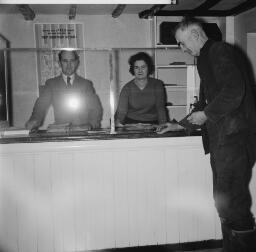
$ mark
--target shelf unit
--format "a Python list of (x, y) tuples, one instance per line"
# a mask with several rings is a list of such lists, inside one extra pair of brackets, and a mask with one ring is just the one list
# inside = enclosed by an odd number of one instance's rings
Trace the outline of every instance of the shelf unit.
[(183, 53), (177, 45), (164, 45), (160, 43), (160, 28), (161, 22), (165, 22), (167, 20), (163, 17), (155, 17), (154, 22), (154, 43), (155, 51), (154, 55), (155, 65), (155, 77), (161, 80), (165, 83), (166, 96), (167, 100), (166, 107), (168, 111), (169, 117), (170, 120), (174, 119), (179, 120), (186, 116), (190, 111), (191, 104), (193, 104), (199, 92), (199, 79), (196, 68), (195, 62), (195, 58), (187, 53)]

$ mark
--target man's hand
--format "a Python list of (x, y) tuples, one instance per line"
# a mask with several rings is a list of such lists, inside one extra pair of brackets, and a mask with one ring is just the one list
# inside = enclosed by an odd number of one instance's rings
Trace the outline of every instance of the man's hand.
[(118, 127), (124, 127), (124, 123), (123, 125), (118, 119), (115, 121), (115, 126)]
[(199, 111), (192, 113), (187, 119), (190, 123), (198, 125), (202, 125), (206, 122), (207, 118), (204, 112), (205, 111)]
[(175, 131), (185, 128), (181, 126), (177, 123), (173, 123), (167, 122), (167, 123), (159, 125), (156, 129), (156, 133), (161, 134), (163, 134), (170, 131)]
[(96, 122), (92, 121), (89, 123), (86, 124), (88, 125), (92, 128), (90, 129), (95, 129), (100, 127), (100, 124), (99, 123), (95, 121)]
[(26, 129), (32, 130), (38, 128), (40, 125), (37, 120), (31, 120), (27, 121), (25, 125)]

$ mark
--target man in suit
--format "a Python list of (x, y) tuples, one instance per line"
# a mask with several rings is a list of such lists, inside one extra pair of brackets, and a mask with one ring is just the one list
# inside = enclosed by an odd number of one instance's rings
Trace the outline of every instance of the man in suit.
[[(255, 143), (256, 123), (255, 100), (253, 93), (253, 87), (241, 54), (232, 46), (224, 42), (218, 42), (208, 39), (199, 20), (191, 18), (185, 18), (178, 25), (175, 31), (175, 36), (177, 43), (183, 51), (197, 57), (197, 67), (201, 82), (200, 87), (199, 103), (197, 105), (197, 109), (188, 117), (188, 121), (193, 124), (202, 126), (202, 131), (203, 141), (206, 153), (210, 153), (210, 159), (213, 175), (213, 195), (221, 223), (223, 238), (223, 247), (225, 252), (252, 252), (256, 251), (256, 228), (254, 218), (250, 209), (252, 204), (249, 185), (255, 160)], [(167, 125), (165, 131), (172, 127)]]
[(46, 81), (45, 86), (34, 106), (32, 114), (29, 120), (25, 124), (26, 128), (31, 130), (40, 127), (43, 121), (50, 104), (53, 106), (55, 122), (57, 124), (62, 124), (69, 123), (73, 125), (83, 125), (83, 128), (99, 128), (102, 117), (102, 107), (99, 99), (95, 92), (92, 82), (79, 76), (76, 72), (79, 65), (79, 57), (76, 51), (66, 51), (62, 50), (59, 54), (59, 64), (62, 71), (61, 75), (50, 79)]

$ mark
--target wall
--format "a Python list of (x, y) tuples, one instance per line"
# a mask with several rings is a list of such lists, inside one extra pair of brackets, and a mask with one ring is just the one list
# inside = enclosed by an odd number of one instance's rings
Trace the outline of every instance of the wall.
[(234, 26), (235, 32), (234, 30), (235, 43), (238, 45), (246, 52), (247, 46), (246, 47), (247, 43), (246, 41), (247, 39), (247, 33), (252, 33), (256, 32), (256, 8), (255, 8), (251, 10), (243, 13), (239, 15), (235, 16), (234, 22)]
[[(138, 47), (152, 47), (151, 21), (138, 18), (138, 15), (128, 14), (115, 19), (110, 16), (104, 15), (99, 15), (77, 16), (75, 22), (82, 22), (84, 25), (84, 47), (89, 48)], [(13, 108), (14, 124), (17, 126), (23, 126), (25, 122), (29, 117), (38, 94), (36, 63), (36, 56), (35, 52), (25, 53), (22, 51), (13, 53), (11, 57), (13, 96)], [(59, 22), (68, 23), (67, 15), (38, 15), (34, 21), (25, 21), (22, 15), (6, 15), (2, 14), (0, 17), (0, 33), (6, 37), (11, 43), (11, 48), (34, 48), (35, 46), (33, 27), (35, 23), (54, 23)], [(109, 98), (109, 72), (108, 57), (106, 54), (102, 57), (98, 55), (97, 57), (91, 56), (86, 59), (86, 77), (92, 80), (99, 96), (102, 101), (103, 105), (108, 104)], [(122, 71), (128, 73), (123, 75), (123, 83), (133, 77), (128, 72), (128, 63), (121, 65)], [(109, 111), (109, 107), (105, 106), (103, 126), (108, 126), (110, 116)]]
[(248, 33), (247, 36), (247, 48), (248, 58), (249, 58), (252, 65), (252, 69), (254, 74), (254, 79), (255, 81), (256, 73), (256, 46), (255, 48), (256, 40), (256, 33)]
[(247, 56), (248, 58), (248, 68), (249, 72), (251, 72), (252, 81), (255, 85), (256, 67), (255, 45), (256, 37), (256, 8), (241, 14), (234, 17), (234, 41), (235, 45), (241, 48)]

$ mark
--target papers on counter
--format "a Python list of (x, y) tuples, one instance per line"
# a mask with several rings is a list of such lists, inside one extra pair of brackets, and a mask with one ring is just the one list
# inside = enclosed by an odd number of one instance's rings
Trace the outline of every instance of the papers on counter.
[(9, 128), (0, 129), (0, 137), (13, 137), (24, 136), (28, 136), (30, 131), (28, 129), (13, 127), (7, 127)]
[(48, 133), (65, 133), (69, 132), (70, 124), (68, 123), (64, 123), (66, 124), (52, 124), (48, 125), (47, 130)]
[(69, 123), (65, 123), (67, 124), (50, 124), (47, 129), (47, 133), (61, 133), (78, 132), (86, 132), (89, 134), (107, 133), (107, 131), (102, 129), (91, 129), (91, 126), (87, 124), (79, 125), (73, 125)]
[(155, 130), (157, 126), (152, 124), (144, 123), (136, 123), (132, 124), (126, 124), (121, 127), (123, 129), (128, 130), (126, 131), (132, 130), (130, 131), (137, 130), (142, 130), (140, 131), (147, 130)]
[(69, 123), (64, 123), (66, 124), (50, 124), (47, 129), (47, 132), (50, 133), (61, 133), (76, 132), (87, 131), (91, 129), (91, 126), (89, 125), (83, 124), (85, 125), (73, 125)]

